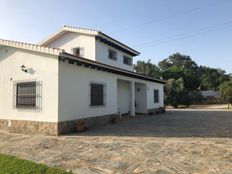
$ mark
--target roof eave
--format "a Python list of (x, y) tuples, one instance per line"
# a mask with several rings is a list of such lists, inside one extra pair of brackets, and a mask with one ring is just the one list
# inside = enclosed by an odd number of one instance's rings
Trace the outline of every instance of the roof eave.
[(73, 64), (76, 62), (77, 65), (84, 65), (88, 67), (91, 67), (91, 65), (94, 69), (107, 71), (110, 72), (117, 74), (119, 74), (130, 77), (144, 80), (158, 83), (163, 84), (167, 83), (166, 82), (166, 81), (158, 79), (156, 79), (139, 74), (132, 71), (130, 71), (122, 69), (105, 64), (80, 57), (64, 52), (59, 55), (60, 59), (65, 60), (63, 59), (68, 59), (72, 65)]
[(63, 50), (56, 48), (44, 47), (42, 46), (29, 43), (27, 43), (15, 41), (0, 39), (0, 45), (10, 47), (26, 50), (38, 52), (43, 53), (59, 56), (58, 55), (63, 52)]
[[(83, 34), (90, 35), (94, 36), (98, 34), (98, 31), (94, 30), (92, 30), (81, 28), (72, 27), (64, 25), (62, 28), (61, 28), (56, 32), (52, 34), (40, 42), (38, 44), (42, 46), (46, 46), (50, 43), (56, 39), (60, 36), (67, 32), (81, 33)], [(87, 30), (89, 31), (84, 31)]]
[(53, 41), (62, 35), (67, 32), (72, 32), (84, 34), (89, 35), (96, 36), (100, 36), (106, 38), (110, 40), (119, 46), (125, 49), (133, 54), (133, 56), (137, 56), (141, 53), (137, 51), (124, 44), (113, 38), (107, 35), (100, 31), (88, 29), (82, 28), (73, 27), (67, 26), (66, 25), (64, 26), (56, 32), (40, 42), (38, 44), (42, 46), (46, 46)]
[(111, 37), (106, 34), (99, 31), (98, 35), (101, 36), (105, 37), (111, 40), (119, 45), (123, 47), (134, 54), (136, 56), (140, 55), (141, 53), (133, 49), (126, 45)]

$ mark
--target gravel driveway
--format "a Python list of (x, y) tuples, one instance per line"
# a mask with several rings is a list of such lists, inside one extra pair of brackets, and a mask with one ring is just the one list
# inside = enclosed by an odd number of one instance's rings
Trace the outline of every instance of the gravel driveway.
[(138, 118), (126, 121), (96, 129), (80, 134), (75, 134), (57, 137), (52, 137), (25, 135), (15, 134), (0, 131), (0, 153), (15, 155), (19, 157), (48, 165), (71, 170), (75, 173), (85, 174), (100, 173), (155, 173), (160, 174), (183, 173), (219, 173), (232, 174), (232, 112), (215, 111), (205, 110), (170, 110), (164, 114)]

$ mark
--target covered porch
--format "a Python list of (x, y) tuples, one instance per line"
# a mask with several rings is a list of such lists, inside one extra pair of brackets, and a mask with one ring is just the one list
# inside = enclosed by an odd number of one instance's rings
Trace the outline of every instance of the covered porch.
[(122, 116), (127, 115), (135, 116), (137, 114), (147, 114), (147, 85), (144, 83), (136, 82), (132, 80), (117, 79), (117, 108), (118, 114)]

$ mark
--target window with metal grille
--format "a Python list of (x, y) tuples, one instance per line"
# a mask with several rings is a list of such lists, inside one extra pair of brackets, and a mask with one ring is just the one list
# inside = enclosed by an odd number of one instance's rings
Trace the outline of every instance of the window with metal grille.
[(25, 82), (17, 83), (16, 86), (16, 107), (36, 107), (36, 82), (34, 81), (30, 82)]
[(104, 90), (105, 86), (104, 84), (91, 83), (90, 86), (91, 90), (90, 88), (91, 92), (90, 90), (90, 105), (93, 106), (101, 106), (105, 104)]
[(114, 50), (109, 50), (109, 54), (108, 57), (113, 60), (117, 60), (117, 52), (113, 51)]
[(127, 56), (123, 56), (123, 63), (128, 65), (132, 65), (132, 58), (131, 58)]
[(154, 92), (154, 103), (158, 103), (159, 101), (159, 90), (155, 89)]

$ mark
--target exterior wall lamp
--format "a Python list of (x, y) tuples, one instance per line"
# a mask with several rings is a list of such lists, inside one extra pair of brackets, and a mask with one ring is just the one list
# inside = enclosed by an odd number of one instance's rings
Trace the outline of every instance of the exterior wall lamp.
[(26, 69), (25, 65), (22, 65), (21, 68), (22, 71), (26, 73), (28, 72), (28, 69)]

